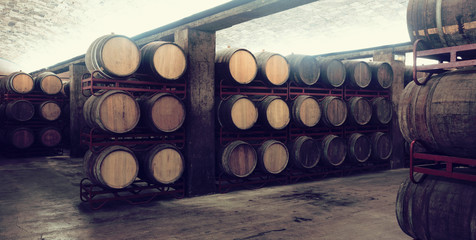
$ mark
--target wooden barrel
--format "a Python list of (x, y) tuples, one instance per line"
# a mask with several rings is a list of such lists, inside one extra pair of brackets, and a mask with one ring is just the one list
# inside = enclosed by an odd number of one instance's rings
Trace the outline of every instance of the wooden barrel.
[(316, 126), (319, 122), (321, 118), (321, 111), (318, 100), (312, 96), (304, 95), (300, 95), (294, 100), (292, 105), (291, 112), (292, 118), (295, 124), (300, 127), (312, 127)]
[(370, 135), (370, 136), (372, 147), (372, 158), (378, 161), (384, 161), (389, 160), (392, 154), (393, 145), (392, 143), (392, 139), (389, 134), (381, 132), (375, 132)]
[(398, 107), (398, 119), (400, 130), (403, 136), (408, 142), (417, 139), (429, 150), (445, 154), (466, 157), (476, 157), (476, 129), (474, 125), (476, 117), (476, 80), (476, 68), (468, 68), (440, 74), (433, 76), (424, 86), (418, 86), (413, 82), (409, 83), (402, 93)]
[(363, 61), (354, 61), (346, 60), (341, 62), (345, 63), (344, 64), (346, 69), (346, 78), (347, 86), (358, 89), (361, 88), (365, 88), (369, 86), (371, 82), (372, 76), (372, 72), (370, 67), (369, 64)]
[(140, 109), (136, 100), (126, 92), (118, 90), (112, 90), (110, 91), (102, 92), (102, 94), (98, 96), (90, 96), (84, 104), (83, 109), (83, 115), (87, 125), (92, 128), (97, 128), (110, 133), (125, 133), (135, 128), (140, 118)]
[(228, 48), (216, 52), (215, 63), (215, 68), (216, 76), (217, 80), (225, 79), (231, 82), (238, 84), (248, 84), (254, 80), (257, 74), (258, 69), (256, 60), (253, 54), (249, 51), (245, 49), (239, 48)]
[(52, 100), (48, 100), (43, 102), (42, 102), (38, 105), (37, 110), (39, 117), (43, 120), (50, 121), (54, 121), (59, 119), (61, 115), (61, 107), (58, 102)]
[(372, 117), (372, 113), (373, 111), (372, 106), (370, 101), (362, 97), (351, 97), (347, 103), (348, 105), (348, 109), (349, 117), (350, 122), (354, 124), (363, 126), (369, 123)]
[(288, 163), (289, 159), (289, 153), (287, 147), (282, 142), (275, 140), (267, 140), (259, 147), (257, 152), (258, 156), (258, 163), (261, 170), (267, 173), (274, 174), (278, 174), (282, 172), (286, 167)]
[(31, 92), (34, 88), (34, 82), (33, 78), (29, 74), (22, 72), (13, 72), (6, 76), (1, 78), (0, 87), (0, 89), (4, 92), (10, 92), (20, 94), (26, 94)]
[(133, 183), (137, 176), (139, 167), (137, 158), (134, 153), (127, 147), (117, 145), (113, 145), (106, 148), (97, 153), (93, 153), (89, 149), (86, 153), (83, 159), (83, 166), (84, 174), (94, 183), (101, 186), (116, 189), (124, 188)]
[(226, 99), (221, 101), (218, 107), (218, 119), (221, 126), (225, 128), (234, 129), (245, 130), (249, 129), (253, 127), (257, 121), (258, 117), (258, 111), (254, 103), (247, 97), (243, 95), (234, 95)]
[(280, 86), (286, 83), (289, 77), (290, 73), (290, 69), (289, 64), (285, 57), (281, 55), (276, 53), (266, 52), (260, 52), (255, 54), (256, 59), (257, 63), (258, 69), (257, 79), (264, 80), (269, 84), (275, 86)]
[(341, 137), (334, 135), (327, 135), (322, 141), (321, 146), (323, 159), (325, 164), (329, 166), (340, 166), (344, 161), (346, 157), (347, 153), (347, 144), (345, 139)]
[(158, 144), (141, 157), (139, 157), (139, 161), (140, 167), (138, 176), (142, 179), (152, 183), (161, 184), (170, 184), (175, 182), (180, 179), (183, 173), (185, 165), (184, 158), (182, 154), (175, 146), (168, 144)]
[(222, 168), (224, 172), (232, 176), (243, 178), (249, 175), (253, 172), (256, 167), (257, 163), (257, 154), (254, 148), (250, 144), (240, 140), (236, 140), (226, 145), (221, 152), (220, 159), (220, 163)]
[(408, 235), (415, 239), (474, 240), (476, 239), (476, 197), (476, 189), (473, 182), (450, 179), (431, 175), (424, 175), (420, 173), (415, 173), (415, 179), (422, 182), (415, 184), (408, 178), (401, 184), (397, 195), (396, 204), (396, 213), (397, 221), (401, 229)]
[(343, 63), (339, 60), (335, 59), (329, 60), (325, 59), (321, 59), (320, 61), (319, 59), (320, 71), (320, 78), (319, 82), (331, 87), (337, 88), (343, 85), (346, 79), (346, 69)]
[(153, 76), (157, 79), (166, 80), (176, 80), (183, 76), (186, 70), (187, 66), (187, 59), (185, 54), (182, 48), (176, 44), (171, 42), (161, 41), (154, 41), (144, 46), (140, 49), (141, 55), (141, 62), (139, 67), (138, 72), (149, 74)]
[(43, 128), (39, 130), (38, 135), (38, 141), (42, 146), (47, 147), (54, 147), (58, 146), (61, 142), (62, 141), (62, 137), (61, 130), (56, 127), (50, 126)]
[(349, 159), (357, 163), (364, 163), (370, 158), (372, 150), (372, 145), (370, 139), (366, 136), (360, 133), (354, 133), (349, 136), (347, 143), (348, 145), (348, 155)]
[(90, 73), (98, 71), (108, 78), (124, 78), (133, 74), (138, 68), (140, 64), (140, 51), (136, 44), (126, 36), (111, 34), (109, 35), (101, 36), (91, 43), (85, 55), (85, 64)]
[(172, 94), (168, 93), (158, 93), (139, 101), (141, 108), (141, 115), (143, 122), (147, 127), (155, 132), (172, 132), (178, 130), (183, 124), (185, 120), (186, 109), (183, 102), (176, 96)]
[(17, 121), (24, 122), (28, 121), (32, 119), (35, 113), (35, 107), (30, 101), (21, 99), (23, 100), (15, 100), (2, 104), (2, 109), (4, 109), (4, 111), (6, 119), (11, 120)]
[(55, 73), (49, 72), (45, 72), (41, 73), (35, 77), (34, 82), (36, 89), (45, 94), (49, 95), (53, 95), (57, 94), (61, 92), (63, 86), (62, 81)]
[(386, 62), (370, 62), (368, 63), (371, 69), (372, 75), (371, 81), (371, 85), (373, 88), (382, 89), (388, 89), (392, 86), (394, 75), (393, 70), (390, 64)]
[(296, 54), (292, 54), (292, 55), (285, 56), (290, 65), (290, 81), (294, 82), (297, 86), (311, 86), (317, 83), (319, 79), (320, 73), (320, 69), (318, 61), (312, 56)]
[(290, 149), (290, 159), (293, 166), (297, 168), (304, 169), (310, 169), (315, 167), (319, 163), (321, 156), (321, 148), (318, 142), (310, 137), (306, 136), (300, 136), (291, 142), (289, 149)]
[(326, 126), (331, 127), (338, 127), (344, 124), (347, 118), (347, 105), (345, 101), (341, 98), (333, 96), (328, 96), (321, 100), (320, 105), (322, 113), (322, 121)]
[(374, 123), (381, 124), (385, 125), (390, 123), (392, 119), (393, 115), (393, 106), (391, 101), (383, 97), (377, 97), (371, 100), (372, 108), (372, 120)]
[(410, 0), (407, 9), (407, 26), (412, 43), (418, 39), (424, 40), (423, 44), (424, 48), (439, 48), (476, 43), (476, 16), (474, 12), (476, 8), (476, 2), (469, 0), (453, 0), (449, 1), (435, 0)]
[(22, 126), (15, 126), (17, 127), (12, 127), (8, 129), (6, 129), (6, 133), (2, 137), (4, 143), (15, 148), (20, 149), (26, 149), (30, 147), (34, 142), (34, 138), (35, 138), (33, 130), (31, 128)]
[(61, 92), (62, 94), (68, 98), (69, 98), (70, 94), (70, 81), (66, 81), (68, 82), (64, 82), (62, 83), (63, 85)]
[(289, 108), (286, 102), (277, 96), (267, 96), (257, 104), (258, 111), (258, 115), (261, 122), (262, 122), (267, 126), (271, 127), (273, 129), (280, 130), (284, 128), (289, 124), (290, 120), (290, 113)]

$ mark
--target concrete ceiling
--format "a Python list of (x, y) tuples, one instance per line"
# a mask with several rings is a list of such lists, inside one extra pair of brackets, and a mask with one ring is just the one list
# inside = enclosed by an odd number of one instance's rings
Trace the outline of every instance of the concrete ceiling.
[[(95, 38), (112, 32), (132, 37), (148, 30), (156, 28), (190, 15), (226, 2), (228, 0), (178, 0), (174, 1), (158, 0), (1, 0), (0, 5), (0, 25), (0, 57), (16, 63), (25, 71), (33, 71), (85, 53), (88, 46)], [(292, 52), (297, 53), (315, 54), (355, 49), (410, 41), (406, 32), (405, 16), (408, 0), (321, 0), (310, 4), (262, 18), (254, 20), (217, 32), (217, 49), (229, 46), (248, 48), (253, 51), (267, 50), (287, 54)]]

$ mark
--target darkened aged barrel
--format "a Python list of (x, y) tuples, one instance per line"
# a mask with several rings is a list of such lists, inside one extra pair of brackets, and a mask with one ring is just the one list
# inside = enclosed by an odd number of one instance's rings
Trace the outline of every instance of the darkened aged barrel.
[(450, 179), (431, 175), (424, 175), (420, 173), (416, 173), (415, 178), (421, 182), (417, 184), (414, 183), (408, 178), (401, 184), (397, 195), (396, 204), (396, 215), (399, 226), (405, 233), (415, 239), (474, 240), (476, 239), (476, 207), (476, 189), (473, 182)]
[(321, 148), (317, 140), (311, 138), (307, 136), (300, 136), (291, 142), (289, 149), (290, 153), (290, 159), (293, 166), (297, 168), (306, 169), (310, 169), (314, 167), (319, 163), (321, 156)]
[(351, 123), (358, 125), (365, 125), (370, 122), (370, 121), (372, 117), (372, 106), (370, 101), (362, 97), (351, 97), (347, 103), (349, 116), (348, 117)]
[(290, 120), (290, 113), (289, 108), (286, 102), (277, 96), (268, 96), (262, 100), (257, 104), (259, 120), (265, 124), (265, 125), (277, 130), (280, 130), (284, 128), (289, 124)]
[(386, 62), (370, 62), (368, 63), (370, 67), (372, 72), (371, 85), (373, 88), (380, 89), (388, 89), (392, 86), (394, 75), (393, 70), (390, 64)]
[(331, 166), (340, 166), (344, 161), (346, 157), (347, 153), (347, 144), (345, 139), (341, 137), (334, 135), (327, 135), (322, 141), (321, 146), (322, 152), (322, 156), (325, 164)]
[(142, 179), (153, 183), (164, 184), (170, 184), (175, 182), (180, 179), (183, 173), (184, 169), (184, 158), (181, 152), (174, 146), (170, 144), (159, 144), (154, 147), (145, 154), (139, 158), (140, 167), (138, 176)]
[(108, 78), (115, 78), (113, 77), (123, 78), (132, 75), (138, 68), (140, 64), (140, 51), (136, 44), (132, 40), (125, 36), (119, 35), (111, 34), (109, 35), (101, 36), (91, 43), (85, 55), (85, 63), (89, 72), (98, 71), (100, 72)]
[(320, 69), (318, 61), (312, 56), (296, 54), (292, 54), (292, 55), (285, 56), (290, 65), (290, 80), (299, 86), (310, 86), (315, 84), (318, 82), (320, 74)]
[(291, 112), (292, 118), (295, 124), (300, 127), (312, 127), (316, 126), (319, 122), (321, 118), (321, 111), (318, 100), (312, 96), (306, 95), (300, 95), (294, 100), (292, 105)]
[(382, 97), (377, 97), (371, 100), (372, 108), (372, 121), (375, 123), (384, 125), (390, 123), (392, 119), (393, 115), (393, 109), (392, 102), (386, 98)]
[(278, 174), (282, 172), (286, 167), (288, 163), (289, 159), (289, 153), (287, 147), (282, 142), (275, 140), (267, 140), (259, 147), (257, 152), (258, 156), (258, 163), (262, 171), (273, 174)]
[(1, 77), (0, 88), (3, 92), (10, 92), (20, 94), (26, 94), (31, 92), (34, 88), (34, 81), (31, 75), (28, 74), (23, 72), (14, 72), (2, 78)]
[(21, 149), (25, 149), (30, 147), (34, 142), (34, 137), (35, 139), (34, 133), (32, 129), (28, 127), (18, 126), (14, 127), (10, 127), (4, 131), (3, 136), (1, 136), (1, 138), (6, 145), (13, 146), (14, 148)]
[(255, 79), (258, 69), (256, 60), (253, 54), (249, 51), (245, 49), (239, 48), (228, 48), (216, 52), (215, 62), (215, 66), (216, 78), (219, 80), (225, 79), (231, 82), (239, 84), (247, 84), (251, 82)]
[(340, 126), (344, 124), (347, 118), (348, 111), (346, 102), (341, 98), (333, 96), (328, 96), (321, 100), (320, 105), (322, 113), (322, 121), (326, 126), (331, 127), (336, 127)]
[(370, 67), (369, 64), (363, 61), (353, 61), (345, 60), (347, 61), (342, 61), (344, 64), (346, 68), (346, 81), (349, 87), (354, 88), (365, 88), (369, 86), (371, 82), (372, 76), (372, 72)]
[(413, 43), (417, 39), (424, 39), (423, 44), (425, 48), (439, 48), (476, 43), (476, 15), (474, 14), (476, 7), (476, 2), (469, 0), (453, 0), (449, 1), (435, 0), (410, 0), (407, 9), (407, 25), (410, 37)]
[(222, 168), (224, 172), (232, 176), (241, 177), (245, 177), (249, 175), (253, 172), (257, 165), (257, 154), (255, 150), (249, 143), (239, 140), (227, 144), (221, 152), (220, 159), (220, 163)]
[(140, 100), (141, 112), (141, 116), (144, 123), (150, 129), (156, 132), (172, 132), (178, 130), (183, 124), (185, 120), (185, 116), (186, 112), (184, 104), (178, 97), (172, 94), (168, 93), (157, 93), (141, 101)]
[(60, 93), (63, 86), (62, 81), (55, 73), (49, 72), (43, 72), (36, 76), (34, 80), (36, 89), (47, 95), (54, 95)]
[(112, 91), (107, 91), (98, 96), (94, 95), (88, 98), (83, 107), (83, 114), (85, 121), (89, 127), (93, 128), (95, 127), (107, 132), (114, 133), (124, 133), (133, 130), (138, 123), (140, 116), (140, 109), (136, 100), (126, 92), (118, 90), (110, 90)]
[(372, 150), (372, 145), (370, 139), (366, 136), (360, 133), (354, 133), (349, 136), (347, 143), (348, 145), (348, 157), (353, 161), (358, 163), (362, 163), (367, 161), (370, 158)]
[(49, 126), (43, 128), (39, 130), (37, 135), (38, 141), (42, 146), (47, 147), (55, 147), (61, 144), (62, 138), (61, 130), (59, 128), (51, 126)]
[(321, 59), (320, 61), (319, 59), (320, 71), (320, 78), (319, 82), (328, 86), (336, 88), (341, 86), (344, 84), (346, 77), (346, 69), (344, 65), (340, 60), (334, 59), (330, 60), (326, 59)]
[(1, 108), (5, 115), (6, 119), (16, 121), (24, 122), (29, 120), (32, 119), (35, 113), (35, 107), (30, 101), (21, 99), (23, 100), (14, 100), (7, 103), (2, 104)]
[(379, 161), (381, 160), (386, 161), (384, 160), (389, 160), (392, 154), (393, 144), (392, 145), (392, 140), (389, 134), (381, 132), (375, 132), (370, 135), (371, 142), (372, 146), (372, 158)]
[(113, 145), (106, 148), (97, 153), (93, 153), (89, 149), (86, 153), (83, 159), (83, 169), (86, 176), (94, 183), (106, 187), (116, 189), (124, 188), (133, 183), (137, 176), (139, 167), (137, 158), (133, 152), (127, 147), (117, 145)]
[(404, 138), (409, 142), (416, 139), (418, 140), (429, 150), (451, 155), (467, 157), (476, 157), (476, 130), (475, 126), (476, 112), (476, 68), (468, 68), (440, 74), (433, 76), (424, 86), (418, 86), (413, 82), (409, 83), (402, 93), (398, 107), (398, 117), (400, 129)]
[(289, 77), (290, 73), (290, 69), (289, 64), (285, 57), (281, 55), (276, 53), (266, 52), (255, 53), (258, 69), (258, 73), (256, 77), (258, 79), (263, 80), (272, 85), (276, 86), (280, 86), (286, 83)]
[(254, 103), (247, 97), (243, 95), (234, 95), (226, 99), (221, 101), (218, 107), (218, 119), (221, 126), (225, 128), (233, 129), (246, 130), (252, 128), (257, 121), (258, 117), (258, 111)]
[(183, 76), (186, 70), (187, 66), (187, 59), (184, 52), (181, 47), (176, 44), (171, 42), (161, 41), (154, 41), (144, 46), (140, 49), (141, 55), (141, 62), (139, 67), (138, 72), (149, 74), (153, 76), (157, 79), (170, 80), (176, 80)]
[(49, 100), (42, 102), (38, 105), (37, 110), (37, 112), (39, 116), (42, 120), (50, 121), (54, 121), (59, 119), (61, 115), (61, 107), (58, 102), (52, 100)]

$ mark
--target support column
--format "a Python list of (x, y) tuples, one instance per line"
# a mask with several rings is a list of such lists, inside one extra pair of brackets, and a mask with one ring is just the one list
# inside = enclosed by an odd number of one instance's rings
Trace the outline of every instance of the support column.
[(215, 47), (215, 32), (205, 32), (192, 29), (179, 30), (175, 34), (175, 42), (183, 48), (188, 57), (187, 76), (187, 97), (186, 102), (187, 112), (185, 124), (186, 128), (186, 144), (185, 148), (186, 166), (186, 192), (188, 196), (195, 196), (215, 192), (215, 100), (215, 81), (214, 77)]
[(69, 66), (70, 76), (70, 157), (83, 157), (85, 152), (85, 147), (80, 145), (80, 136), (81, 130), (84, 125), (84, 121), (83, 117), (82, 112), (83, 105), (87, 98), (82, 95), (81, 88), (81, 79), (84, 73), (88, 73), (87, 67), (83, 64), (72, 64)]

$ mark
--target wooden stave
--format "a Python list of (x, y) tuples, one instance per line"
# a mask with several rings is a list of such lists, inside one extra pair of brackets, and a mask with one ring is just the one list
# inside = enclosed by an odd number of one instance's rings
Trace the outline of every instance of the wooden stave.
[[(290, 154), (290, 161), (293, 167), (300, 169), (311, 169), (317, 166), (320, 161), (322, 153), (320, 146), (317, 140), (311, 138), (307, 136), (300, 136), (292, 141), (288, 147)], [(307, 152), (307, 154), (312, 153), (311, 156), (307, 155), (303, 163), (302, 158), (301, 149), (306, 141), (311, 146), (310, 149), (316, 150), (312, 152)], [(306, 161), (311, 158), (308, 157), (312, 157), (312, 161)]]
[[(39, 130), (37, 135), (38, 141), (38, 143), (44, 147), (51, 148), (59, 146), (62, 141), (62, 136), (61, 131), (59, 128), (52, 126), (47, 126), (49, 127), (44, 127)], [(53, 140), (55, 141), (50, 141), (50, 139), (46, 139), (47, 140), (46, 142), (44, 137), (49, 138), (48, 136), (52, 136), (51, 134), (52, 132), (55, 136), (57, 138)]]
[[(263, 99), (257, 103), (258, 115), (258, 121), (259, 121), (264, 124), (268, 127), (275, 130), (281, 130), (287, 127), (290, 122), (290, 117), (289, 108), (282, 98), (278, 96), (268, 96)], [(281, 116), (285, 118), (285, 120), (281, 126), (275, 126), (270, 120), (267, 113), (271, 103), (275, 101), (281, 101), (286, 108), (284, 115)]]
[[(389, 63), (385, 62), (378, 62), (374, 61), (368, 63), (371, 69), (372, 73), (372, 77), (370, 86), (377, 89), (390, 89), (393, 83), (394, 74), (392, 66)], [(384, 75), (382, 79), (382, 73), (388, 73), (390, 80), (386, 79), (386, 75)]]
[[(184, 50), (178, 45), (176, 43), (163, 41), (155, 41), (149, 43), (145, 45), (140, 49), (141, 61), (139, 66), (137, 72), (151, 75), (155, 77), (155, 79), (172, 81), (180, 79), (185, 73), (187, 69), (187, 65), (186, 56)], [(157, 50), (161, 47), (167, 45), (172, 45), (176, 47), (181, 51), (185, 60), (185, 66), (181, 74), (180, 74), (175, 77), (169, 78), (158, 72), (154, 65), (154, 56)]]
[[(241, 85), (245, 85), (251, 83), (255, 79), (258, 72), (258, 68), (255, 56), (248, 50), (243, 48), (228, 48), (217, 51), (215, 57), (215, 77), (220, 80), (224, 79), (225, 80), (234, 84)], [(255, 69), (252, 73), (248, 79), (243, 82), (241, 82), (235, 79), (230, 71), (229, 62), (233, 56), (237, 51), (243, 51), (247, 53), (254, 59), (254, 63)]]
[[(294, 100), (292, 104), (291, 111), (292, 118), (294, 123), (300, 127), (309, 128), (316, 126), (320, 121), (321, 119), (321, 109), (318, 100), (314, 97), (307, 95), (300, 95)], [(316, 104), (319, 113), (317, 118), (314, 124), (307, 125), (303, 120), (302, 122), (300, 111), (301, 105), (304, 101), (310, 99), (315, 101), (317, 105)]]
[[(340, 87), (345, 84), (346, 76), (346, 69), (344, 65), (340, 60), (334, 59), (320, 59), (319, 61), (320, 69), (321, 67), (320, 72), (321, 72), (319, 82), (330, 87), (336, 88)], [(334, 70), (337, 69), (334, 67), (337, 67), (341, 73), (341, 74), (336, 75)], [(340, 75), (342, 76), (337, 76)]]
[[(33, 91), (34, 89), (34, 80), (32, 76), (30, 74), (22, 72), (13, 72), (6, 76), (1, 78), (0, 87), (1, 90), (5, 93), (10, 92), (20, 94), (27, 94)], [(14, 85), (13, 80), (20, 74), (24, 75), (31, 81), (29, 85), (31, 85), (31, 88), (23, 91), (19, 91), (14, 88), (13, 85)]]
[(233, 105), (232, 103), (234, 103), (240, 99), (245, 98), (243, 99), (247, 99), (254, 104), (251, 100), (251, 99), (246, 96), (242, 95), (232, 95), (232, 96), (224, 100), (220, 101), (220, 102), (217, 108), (218, 121), (221, 127), (237, 130), (246, 130), (250, 129), (254, 126), (258, 119), (258, 110), (255, 105), (255, 109), (256, 117), (253, 122), (248, 128), (244, 128), (242, 129), (238, 127), (234, 124), (231, 116), (231, 112)]
[[(372, 152), (371, 156), (374, 160), (379, 161), (389, 161), (392, 155), (393, 149), (392, 140), (389, 134), (381, 132), (375, 132), (370, 135), (370, 137), (372, 145)], [(379, 147), (380, 144), (379, 144), (381, 140), (386, 140), (383, 138), (386, 138), (389, 144), (388, 147), (389, 147), (387, 153), (383, 156), (380, 154), (381, 150)]]
[[(30, 127), (24, 126), (15, 126), (13, 127), (5, 130), (0, 139), (2, 139), (2, 140), (6, 145), (11, 146), (17, 149), (27, 149), (33, 145), (35, 141), (35, 137), (34, 132)], [(22, 145), (18, 145), (16, 140), (14, 138), (16, 132), (21, 131), (23, 132), (25, 137), (21, 143), (22, 143)]]
[[(35, 89), (39, 90), (42, 93), (48, 95), (55, 95), (61, 93), (63, 86), (62, 80), (55, 73), (51, 72), (45, 72), (38, 74), (34, 79), (34, 81)], [(50, 89), (46, 88), (43, 85), (43, 81), (47, 78), (52, 78), (56, 79), (56, 84), (53, 85), (57, 88)]]
[[(46, 100), (48, 101), (44, 101), (37, 105), (37, 110), (39, 118), (45, 121), (55, 121), (59, 119), (60, 119), (62, 113), (62, 109), (60, 105), (57, 101), (51, 100)], [(58, 106), (59, 112), (57, 115), (53, 115), (53, 118), (44, 115), (42, 111), (46, 104), (47, 105), (49, 104), (54, 104)]]
[[(21, 122), (26, 122), (30, 120), (34, 117), (35, 113), (35, 108), (33, 104), (28, 100), (22, 99), (18, 100), (14, 100), (6, 103), (3, 103), (1, 108), (3, 113), (4, 113), (6, 119)], [(22, 112), (22, 116), (17, 116), (14, 112), (14, 106), (20, 103), (25, 105), (23, 106), (28, 106), (28, 109), (22, 109), (21, 112)], [(24, 116), (23, 113), (24, 113), (26, 114)]]
[[(348, 150), (347, 149), (347, 143), (344, 138), (340, 137), (336, 135), (330, 134), (323, 138), (321, 145), (322, 150), (323, 154), (323, 158), (325, 164), (332, 167), (336, 167), (342, 165), (344, 162), (346, 158)], [(331, 148), (336, 141), (339, 141), (336, 143), (340, 144), (339, 148), (335, 153), (339, 153), (341, 154), (335, 157), (334, 159), (330, 152)]]
[[(294, 83), (299, 86), (303, 86), (303, 87), (315, 85), (318, 81), (320, 77), (321, 71), (319, 66), (319, 62), (313, 57), (308, 55), (293, 54), (291, 55), (287, 55), (286, 58), (290, 65), (290, 81)], [(303, 78), (303, 73), (301, 68), (304, 64), (308, 64), (313, 66), (313, 71), (310, 71), (312, 76), (310, 79)]]
[[(329, 127), (338, 127), (343, 125), (346, 121), (348, 114), (347, 105), (343, 99), (339, 97), (332, 96), (328, 96), (326, 97), (320, 101), (320, 105), (322, 112), (322, 117), (321, 119), (323, 124)], [(339, 109), (343, 116), (340, 122), (338, 122), (332, 123), (332, 122), (328, 117), (328, 108), (329, 104), (333, 101), (340, 101), (342, 106), (344, 106), (340, 109)]]
[[(361, 97), (352, 97), (347, 101), (348, 111), (348, 118), (351, 123), (357, 125), (362, 126), (366, 125), (371, 121), (372, 117), (373, 110), (371, 102), (365, 98)], [(364, 103), (366, 109), (363, 109), (364, 111), (359, 111), (359, 108), (356, 106), (360, 103)], [(367, 112), (364, 110), (368, 110), (368, 112)], [(362, 118), (360, 117), (363, 116)]]
[[(278, 174), (282, 172), (286, 168), (289, 161), (289, 153), (287, 148), (286, 145), (279, 141), (275, 140), (268, 140), (264, 142), (263, 142), (257, 151), (258, 157), (258, 165), (262, 171), (263, 171), (270, 174)], [(276, 144), (282, 146), (286, 153), (284, 164), (282, 164), (280, 168), (276, 170), (269, 169), (266, 165), (265, 161), (265, 157), (266, 151), (271, 146)]]
[[(258, 163), (258, 157), (256, 151), (249, 143), (240, 140), (236, 140), (232, 142), (231, 142), (225, 146), (224, 146), (220, 152), (220, 164), (221, 168), (224, 172), (230, 176), (241, 178), (244, 178), (252, 174), (256, 167)], [(241, 145), (246, 146), (252, 155), (251, 164), (242, 174), (233, 172), (233, 169), (230, 168), (228, 160), (230, 156), (230, 155), (235, 149), (236, 148), (240, 146)]]
[[(371, 83), (372, 77), (371, 73), (371, 69), (368, 63), (364, 61), (359, 61), (345, 60), (343, 61), (342, 61), (346, 69), (346, 82), (349, 87), (357, 89), (363, 89), (368, 87)], [(368, 76), (367, 77), (363, 76), (362, 77), (357, 79), (355, 76), (356, 68), (359, 68), (357, 67), (362, 68), (366, 70)]]
[[(370, 101), (372, 105), (372, 116), (371, 121), (377, 124), (381, 125), (385, 125), (389, 124), (392, 120), (393, 116), (393, 107), (391, 102), (387, 99), (383, 97), (376, 97)], [(386, 107), (385, 106), (381, 104), (385, 104), (387, 106), (386, 109), (389, 110), (386, 115), (387, 116), (382, 118), (380, 113), (382, 113), (382, 107)]]
[[(290, 75), (290, 69), (288, 61), (283, 55), (276, 53), (268, 52), (262, 51), (264, 52), (255, 53), (254, 55), (256, 59), (257, 63), (258, 69), (257, 75), (255, 79), (258, 79), (263, 80), (268, 84), (272, 86), (281, 86), (285, 84), (288, 80)], [(279, 57), (283, 59), (286, 63), (285, 69), (286, 67), (287, 69), (287, 73), (283, 80), (279, 82), (275, 82), (272, 80), (270, 78), (267, 74), (267, 68), (268, 61), (273, 57)]]
[[(139, 155), (138, 160), (139, 164), (139, 168), (138, 177), (145, 181), (150, 182), (156, 184), (171, 184), (177, 182), (182, 176), (184, 172), (185, 166), (185, 160), (183, 155), (179, 149), (175, 146), (171, 144), (159, 144), (155, 145), (152, 149), (148, 150), (145, 154)], [(158, 154), (160, 151), (170, 149), (178, 153), (181, 162), (181, 166), (179, 171), (173, 178), (169, 179), (158, 179), (154, 174), (154, 166), (156, 166), (155, 162), (153, 161), (156, 154)]]
[[(348, 138), (348, 142), (347, 140), (348, 146), (348, 151), (347, 155), (349, 159), (356, 163), (363, 163), (369, 160), (371, 156), (372, 152), (372, 147), (370, 139), (365, 135), (360, 133), (352, 133)], [(357, 143), (360, 139), (363, 139), (368, 142), (368, 153), (362, 158), (359, 157), (357, 153), (356, 147)]]
[[(160, 133), (169, 133), (174, 132), (181, 128), (185, 122), (186, 116), (186, 110), (185, 105), (182, 100), (175, 95), (171, 93), (157, 93), (141, 99), (138, 102), (141, 112), (141, 117), (140, 121), (149, 129), (155, 132)], [(154, 123), (152, 113), (153, 115), (152, 109), (154, 104), (162, 97), (172, 97), (176, 99), (180, 103), (182, 107), (183, 118), (178, 125), (171, 129), (165, 129), (161, 128)]]

